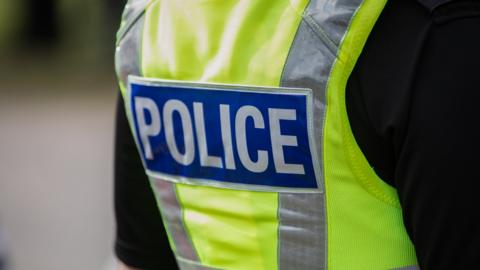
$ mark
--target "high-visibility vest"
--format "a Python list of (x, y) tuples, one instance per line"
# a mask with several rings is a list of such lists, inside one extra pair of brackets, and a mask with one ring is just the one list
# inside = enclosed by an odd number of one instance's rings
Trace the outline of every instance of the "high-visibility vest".
[[(347, 117), (345, 94), (347, 81), (369, 35), (386, 2), (379, 0), (130, 0), (125, 10), (117, 41), (116, 68), (129, 120), (167, 231), (171, 246), (182, 269), (415, 269), (417, 264), (414, 248), (402, 224), (402, 213), (396, 191), (377, 176), (356, 143)], [(223, 119), (217, 128), (214, 115)], [(210, 153), (216, 146), (224, 152)], [(174, 121), (180, 122), (181, 129), (173, 125)]]

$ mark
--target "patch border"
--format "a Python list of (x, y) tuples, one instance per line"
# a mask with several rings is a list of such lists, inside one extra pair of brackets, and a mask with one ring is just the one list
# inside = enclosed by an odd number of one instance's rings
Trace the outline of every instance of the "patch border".
[[(324, 189), (320, 165), (320, 158), (317, 152), (313, 123), (313, 89), (305, 88), (275, 87), (256, 86), (236, 84), (214, 83), (168, 80), (129, 75), (127, 81), (127, 85), (124, 102), (126, 108), (126, 112), (130, 127), (146, 173), (150, 178), (172, 182), (197, 186), (205, 186), (238, 190), (258, 191), (262, 192), (297, 193), (323, 193)], [(241, 92), (249, 92), (265, 94), (298, 95), (306, 96), (307, 116), (307, 133), (315, 178), (317, 184), (317, 188), (304, 188), (282, 187), (264, 185), (246, 184), (236, 183), (174, 175), (169, 174), (148, 169), (141, 151), (140, 143), (138, 139), (134, 124), (133, 113), (131, 107), (132, 103), (131, 86), (133, 84), (149, 86), (171, 87), (204, 90), (227, 90)]]

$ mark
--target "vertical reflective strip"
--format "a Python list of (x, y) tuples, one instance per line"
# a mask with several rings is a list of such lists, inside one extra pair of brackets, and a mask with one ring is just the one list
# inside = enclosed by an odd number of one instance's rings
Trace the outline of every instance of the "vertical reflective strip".
[[(299, 27), (282, 74), (281, 86), (290, 87), (305, 87), (313, 90), (315, 139), (321, 165), (320, 179), (324, 179), (319, 184), (323, 192), (325, 188), (323, 167), (323, 133), (326, 108), (326, 87), (332, 67), (336, 59), (341, 41), (355, 12), (361, 4), (362, 0), (312, 0), (304, 12), (302, 22)], [(279, 269), (327, 269), (327, 221), (325, 192), (315, 194), (279, 194)]]
[(151, 1), (147, 0), (129, 0), (125, 6), (122, 16), (121, 24), (118, 32), (117, 33), (117, 40), (120, 41), (124, 36), (136, 22), (139, 18), (143, 16), (146, 8)]
[(318, 32), (323, 32), (328, 40), (334, 44), (335, 44), (335, 55), (338, 51), (338, 49), (346, 33), (354, 15), (364, 0), (312, 0), (312, 1), (304, 16), (307, 20), (308, 24)]
[(125, 7), (122, 17), (121, 24), (117, 34), (117, 40), (115, 58), (115, 66), (117, 75), (119, 79), (122, 92), (124, 95), (127, 82), (128, 75), (134, 75), (141, 76), (141, 48), (145, 18), (144, 16), (146, 8), (152, 2), (149, 0), (129, 0)]
[(141, 75), (140, 65), (141, 59), (140, 55), (141, 51), (141, 43), (142, 33), (144, 21), (144, 17), (141, 17), (133, 24), (118, 43), (116, 50), (115, 59), (116, 72), (121, 85), (123, 95), (127, 84), (128, 75)]
[(325, 256), (326, 252), (325, 235), (325, 212), (324, 202), (322, 194), (289, 194), (279, 193), (279, 213), (280, 217), (279, 236), (279, 269), (325, 269)]
[(218, 268), (214, 268), (210, 267), (200, 264), (200, 263), (182, 259), (183, 258), (177, 258), (177, 262), (180, 269), (185, 270), (219, 270)]
[(175, 244), (177, 259), (180, 264), (179, 257), (192, 261), (199, 261), (198, 256), (186, 231), (183, 222), (182, 209), (177, 198), (176, 189), (175, 184), (164, 180), (151, 178), (158, 199), (162, 209), (162, 213), (167, 227), (171, 237)]
[[(141, 75), (141, 50), (146, 8), (151, 1), (143, 0), (130, 0), (127, 5), (124, 12), (121, 27), (118, 34), (118, 39), (115, 58), (116, 71), (120, 82), (122, 93), (125, 94), (128, 75)], [(177, 257), (182, 257), (188, 260), (198, 261), (198, 257), (186, 232), (183, 223), (182, 210), (177, 199), (175, 184), (158, 179), (150, 179), (157, 199), (162, 207), (161, 211), (168, 234), (175, 245), (174, 247)], [(125, 98), (129, 120), (131, 117), (131, 112), (130, 108), (129, 97)]]

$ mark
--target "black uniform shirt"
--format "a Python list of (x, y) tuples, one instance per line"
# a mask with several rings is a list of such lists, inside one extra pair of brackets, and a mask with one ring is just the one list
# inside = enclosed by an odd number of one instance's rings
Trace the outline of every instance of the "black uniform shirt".
[[(477, 269), (480, 264), (480, 184), (480, 131), (478, 127), (480, 112), (480, 1), (404, 0), (390, 0), (376, 24), (348, 82), (347, 91), (347, 108), (353, 132), (358, 143), (371, 165), (383, 180), (397, 189), (403, 211), (405, 227), (415, 247), (421, 269)], [(119, 258), (128, 265), (144, 269), (176, 269), (175, 262), (166, 237), (160, 216), (131, 135), (122, 105), (120, 103), (117, 119), (115, 194), (117, 225), (116, 253)]]

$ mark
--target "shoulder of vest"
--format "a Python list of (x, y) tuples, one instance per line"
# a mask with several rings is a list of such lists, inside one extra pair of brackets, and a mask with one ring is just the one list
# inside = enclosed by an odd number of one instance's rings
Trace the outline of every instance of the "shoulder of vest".
[(122, 20), (119, 31), (117, 33), (117, 43), (121, 40), (128, 31), (144, 13), (148, 6), (152, 1), (144, 0), (129, 0), (125, 6), (122, 16)]

